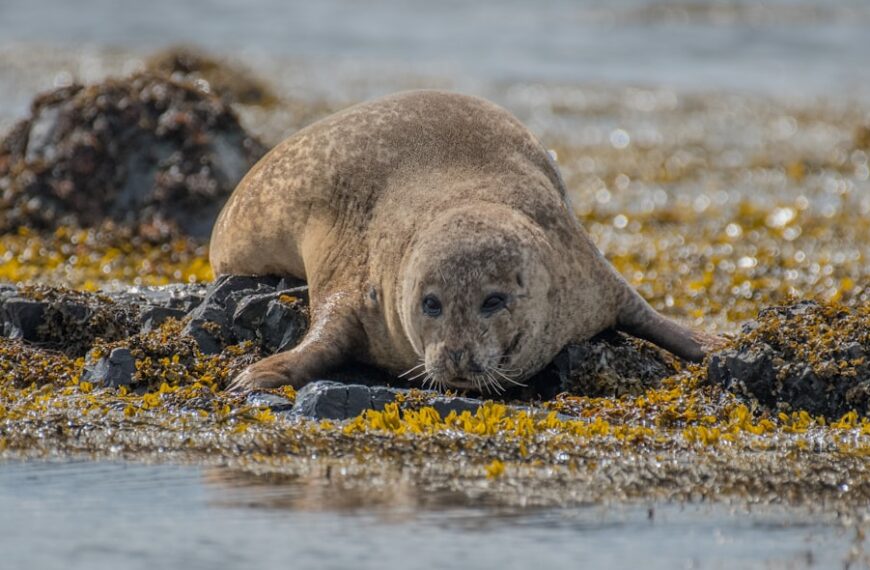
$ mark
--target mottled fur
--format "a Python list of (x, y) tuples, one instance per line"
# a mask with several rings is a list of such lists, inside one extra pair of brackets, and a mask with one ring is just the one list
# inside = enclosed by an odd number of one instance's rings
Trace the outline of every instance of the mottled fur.
[[(547, 364), (564, 345), (614, 326), (652, 341), (687, 359), (698, 360), (704, 355), (697, 335), (655, 313), (603, 258), (569, 209), (560, 175), (545, 149), (519, 121), (503, 109), (481, 99), (439, 91), (404, 92), (350, 108), (305, 128), (273, 149), (239, 184), (217, 221), (211, 241), (211, 261), (216, 274), (286, 275), (306, 279), (310, 287), (312, 327), (300, 346), (254, 364), (235, 379), (233, 387), (243, 389), (291, 384), (297, 387), (351, 357), (397, 372), (412, 371), (436, 385), (493, 390), (507, 382), (520, 382)], [(487, 317), (480, 314), (480, 302), (494, 289), (509, 294), (505, 309)], [(436, 294), (444, 303), (442, 316), (426, 317), (419, 308), (425, 294)]]

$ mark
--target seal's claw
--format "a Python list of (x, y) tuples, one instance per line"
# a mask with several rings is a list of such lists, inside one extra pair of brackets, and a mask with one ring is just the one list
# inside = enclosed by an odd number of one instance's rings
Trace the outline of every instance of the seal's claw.
[(228, 392), (239, 394), (245, 393), (249, 390), (246, 386), (246, 382), (245, 378), (247, 370), (243, 372), (234, 377), (227, 387), (224, 389)]
[(286, 384), (291, 381), (285, 376), (266, 371), (257, 371), (257, 365), (251, 365), (235, 377), (227, 387), (226, 391), (234, 393), (245, 394), (259, 389), (272, 388)]

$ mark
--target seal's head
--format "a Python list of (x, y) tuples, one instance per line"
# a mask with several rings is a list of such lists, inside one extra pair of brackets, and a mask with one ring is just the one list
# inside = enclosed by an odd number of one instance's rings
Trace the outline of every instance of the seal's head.
[(545, 258), (549, 247), (540, 229), (521, 213), (498, 205), (487, 205), (486, 209), (460, 209), (442, 214), (419, 235), (407, 254), (400, 278), (402, 319), (406, 334), (425, 367), (425, 382), (442, 388), (471, 389), (482, 393), (502, 391), (511, 384), (518, 384), (541, 368), (549, 355), (542, 347), (554, 316), (551, 280)]

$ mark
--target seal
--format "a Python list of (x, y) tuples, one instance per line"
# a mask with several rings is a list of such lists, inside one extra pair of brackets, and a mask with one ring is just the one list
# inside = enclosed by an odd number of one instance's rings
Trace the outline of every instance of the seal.
[(302, 129), (269, 152), (246, 175), (223, 208), (213, 229), (210, 257), (215, 274), (288, 276), (308, 280), (311, 312), (309, 330), (298, 346), (252, 364), (233, 380), (229, 389), (242, 390), (290, 385), (298, 387), (351, 359), (375, 365), (399, 375), (437, 387), (499, 393), (511, 384), (520, 384), (546, 365), (567, 343), (584, 340), (611, 327), (651, 341), (685, 359), (699, 361), (715, 337), (692, 331), (658, 314), (631, 288), (601, 254), (573, 214), (556, 164), (534, 135), (507, 111), (480, 98), (440, 91), (424, 90), (399, 93), (349, 108)]

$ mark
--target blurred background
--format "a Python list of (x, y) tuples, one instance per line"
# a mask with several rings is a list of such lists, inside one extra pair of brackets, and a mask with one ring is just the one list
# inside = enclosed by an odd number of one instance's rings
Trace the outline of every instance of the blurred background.
[[(338, 0), (303, 2), (296, 0), (152, 0), (145, 2), (122, 0), (1, 0), (0, 5), (0, 43), (3, 49), (0, 80), (4, 88), (3, 116), (24, 112), (23, 93), (7, 93), (40, 56), (53, 55), (74, 78), (92, 79), (113, 68), (106, 59), (142, 56), (156, 49), (179, 43), (204, 47), (214, 53), (235, 58), (264, 71), (277, 85), (300, 88), (308, 94), (347, 95), (345, 81), (363, 82), (366, 96), (393, 88), (386, 75), (418, 75), (465, 90), (480, 91), (493, 82), (601, 83), (675, 87), (696, 90), (750, 90), (786, 95), (866, 95), (870, 86), (870, 67), (865, 59), (870, 50), (870, 4), (861, 0), (612, 0), (551, 0), (536, 2), (513, 0), (446, 1)], [(34, 86), (45, 87), (52, 78), (44, 78)]]

